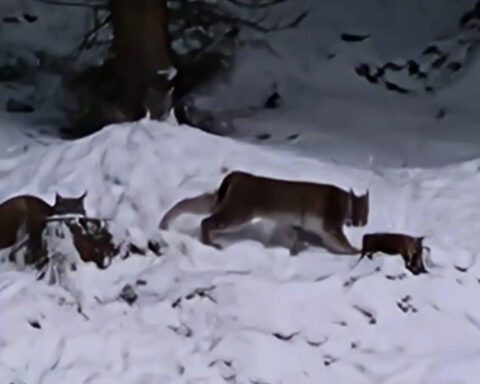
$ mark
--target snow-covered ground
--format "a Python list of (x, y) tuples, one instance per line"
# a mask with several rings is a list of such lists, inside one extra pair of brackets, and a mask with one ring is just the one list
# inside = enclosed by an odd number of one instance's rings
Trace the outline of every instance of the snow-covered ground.
[[(74, 292), (36, 280), (33, 271), (0, 264), (0, 383), (30, 384), (87, 383), (245, 383), (452, 384), (477, 383), (480, 373), (480, 279), (479, 240), (480, 138), (478, 102), (479, 64), (476, 42), (453, 80), (441, 70), (431, 72), (438, 93), (420, 93), (422, 83), (390, 73), (388, 80), (416, 92), (406, 95), (389, 92), (357, 75), (354, 68), (362, 63), (379, 66), (388, 62), (422, 61), (422, 51), (433, 43), (446, 50), (450, 59), (464, 53), (458, 23), (461, 15), (474, 7), (475, 0), (402, 1), (300, 0), (281, 5), (296, 14), (306, 8), (312, 11), (297, 30), (269, 34), (270, 51), (264, 44), (248, 44), (236, 54), (235, 70), (196, 101), (200, 107), (217, 111), (232, 123), (231, 138), (216, 137), (188, 127), (146, 121), (110, 127), (78, 142), (65, 142), (51, 136), (56, 127), (42, 108), (53, 102), (58, 83), (48, 73), (16, 83), (0, 82), (1, 108), (11, 96), (39, 106), (35, 114), (0, 114), (0, 201), (17, 194), (32, 193), (52, 202), (55, 191), (76, 196), (87, 190), (87, 214), (110, 219), (110, 223), (140, 246), (150, 239), (166, 241), (162, 256), (133, 256), (101, 271), (93, 265), (83, 265), (70, 275)], [(292, 258), (258, 225), (238, 235), (224, 237), (227, 247), (221, 252), (201, 244), (198, 239), (199, 216), (182, 215), (169, 231), (161, 232), (156, 227), (163, 213), (180, 199), (216, 188), (226, 171), (237, 169), (274, 177), (332, 183), (359, 191), (370, 190), (371, 212), (368, 227), (346, 230), (350, 240), (358, 247), (365, 232), (394, 231), (427, 236), (425, 243), (432, 248), (429, 275), (412, 276), (398, 257), (375, 257), (354, 267), (355, 258), (331, 255), (321, 248), (312, 248)], [(74, 51), (88, 25), (88, 10), (78, 7), (60, 9), (42, 2), (9, 0), (1, 4), (0, 40), (2, 65), (16, 59), (37, 62), (32, 48), (50, 50), (53, 57)], [(279, 109), (247, 112), (248, 108), (261, 106), (276, 84), (282, 97)], [(118, 297), (128, 284), (138, 298), (131, 306)], [(370, 36), (357, 44), (341, 41), (342, 32)], [(75, 300), (81, 300), (83, 315), (77, 313)]]
[[(432, 169), (389, 170), (378, 166), (366, 169), (338, 165), (209, 135), (191, 127), (145, 121), (115, 126), (77, 142), (52, 143), (48, 148), (39, 145), (0, 161), (0, 199), (20, 193), (34, 193), (52, 202), (55, 190), (75, 196), (87, 189), (86, 207), (89, 215), (108, 218), (138, 242), (162, 238), (167, 244), (160, 257), (149, 254), (116, 261), (107, 270), (99, 270), (93, 265), (83, 265), (69, 276), (81, 294), (84, 317), (76, 311), (71, 292), (36, 280), (32, 270), (20, 270), (9, 264), (0, 264), (0, 383), (70, 383), (316, 383), (451, 384), (476, 383), (480, 374), (480, 269), (478, 233), (480, 173), (478, 160)], [(229, 237), (223, 252), (203, 245), (198, 240), (199, 216), (185, 215), (177, 220), (169, 231), (159, 232), (156, 227), (162, 214), (179, 199), (215, 189), (227, 170), (240, 169), (274, 177), (334, 183), (358, 191), (370, 190), (371, 208), (369, 226), (346, 231), (352, 242), (359, 247), (362, 234), (380, 230), (427, 235), (426, 244), (431, 247), (430, 274), (415, 276), (406, 271), (400, 258), (377, 256), (353, 268), (355, 258), (331, 255), (321, 248), (312, 248), (292, 258), (285, 249), (272, 244), (265, 247), (261, 240), (268, 240), (268, 233)], [(128, 283), (139, 297), (131, 306), (117, 298)]]

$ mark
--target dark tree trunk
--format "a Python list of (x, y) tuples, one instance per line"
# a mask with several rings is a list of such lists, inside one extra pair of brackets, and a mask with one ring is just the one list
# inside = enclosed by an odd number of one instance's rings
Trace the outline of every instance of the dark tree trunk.
[(152, 119), (163, 120), (168, 114), (172, 106), (172, 82), (170, 78), (174, 72), (172, 65), (167, 19), (166, 0), (111, 0), (109, 6), (111, 11), (113, 32), (112, 57), (99, 68), (84, 72), (81, 86), (88, 84), (88, 103), (87, 112), (75, 123), (71, 135), (81, 136), (98, 130), (108, 124), (139, 120), (149, 112)]
[[(222, 72), (230, 67), (236, 47), (248, 41), (238, 33), (245, 27), (263, 34), (297, 27), (307, 15), (309, 11), (303, 11), (288, 23), (275, 23), (270, 26), (263, 22), (266, 16), (253, 20), (242, 17), (244, 9), (259, 10), (272, 7), (288, 0), (230, 0), (220, 1), (200, 0), (196, 1), (170, 0), (167, 5), (167, 0), (110, 0), (105, 7), (111, 12), (98, 26), (111, 25), (113, 32), (111, 56), (102, 66), (87, 69), (67, 85), (74, 95), (79, 107), (70, 109), (71, 115), (80, 113), (81, 118), (75, 117), (76, 123), (73, 128), (74, 135), (83, 135), (97, 130), (107, 124), (137, 120), (149, 112), (152, 119), (163, 120), (173, 106), (178, 120), (212, 131), (212, 115), (197, 110), (192, 100), (193, 92), (217, 77)], [(95, 28), (85, 36), (95, 36)], [(176, 43), (174, 52), (170, 39)]]
[(170, 54), (167, 24), (167, 9), (165, 0), (111, 0), (111, 7), (114, 39), (113, 44), (114, 59), (113, 64), (116, 75), (119, 81), (120, 92), (117, 102), (127, 120), (135, 120), (144, 115), (148, 108), (153, 119), (162, 119), (170, 107), (170, 83), (168, 79), (168, 74), (172, 64)]

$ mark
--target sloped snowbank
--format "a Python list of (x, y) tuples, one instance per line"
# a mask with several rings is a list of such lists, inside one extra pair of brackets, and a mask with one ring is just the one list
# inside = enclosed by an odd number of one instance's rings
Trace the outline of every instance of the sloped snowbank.
[[(65, 194), (79, 194), (87, 190), (86, 206), (88, 214), (109, 219), (139, 241), (162, 237), (168, 244), (163, 256), (130, 257), (101, 272), (92, 265), (83, 265), (71, 277), (84, 296), (83, 311), (88, 319), (77, 313), (71, 293), (35, 280), (32, 271), (18, 271), (10, 265), (0, 265), (0, 382), (38, 383), (235, 383), (316, 383), (320, 382), (377, 383), (476, 383), (480, 372), (480, 310), (478, 298), (480, 277), (478, 256), (480, 160), (436, 169), (389, 171), (381, 169), (363, 170), (330, 164), (212, 136), (188, 127), (143, 121), (110, 127), (87, 139), (32, 149), (19, 157), (0, 161), (0, 195), (3, 199), (22, 192), (34, 193), (52, 202), (55, 190)], [(368, 227), (347, 232), (353, 243), (359, 245), (363, 232), (386, 230), (428, 235), (427, 244), (431, 247), (434, 266), (429, 275), (413, 276), (404, 270), (400, 258), (378, 256), (353, 268), (353, 258), (331, 255), (320, 248), (311, 248), (293, 259), (284, 248), (264, 245), (255, 238), (238, 238), (221, 252), (202, 245), (198, 240), (199, 216), (181, 216), (168, 231), (160, 234), (156, 227), (161, 216), (177, 200), (216, 188), (226, 170), (239, 169), (275, 177), (334, 183), (360, 192), (369, 187), (371, 195), (371, 215)], [(139, 295), (132, 307), (117, 298), (126, 283)]]

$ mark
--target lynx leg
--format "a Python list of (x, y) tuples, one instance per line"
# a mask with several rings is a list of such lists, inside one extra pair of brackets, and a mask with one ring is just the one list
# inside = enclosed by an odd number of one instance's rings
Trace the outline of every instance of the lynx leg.
[(352, 246), (344, 234), (341, 229), (328, 229), (321, 234), (322, 239), (324, 243), (325, 248), (327, 248), (330, 252), (334, 253), (345, 254), (357, 254), (361, 251)]
[(360, 260), (364, 258), (365, 257), (366, 257), (370, 260), (374, 259), (373, 258), (373, 252), (369, 252), (363, 251), (362, 252), (360, 259)]
[(41, 261), (42, 259), (46, 257), (45, 252), (42, 236), (43, 231), (45, 227), (45, 222), (36, 221), (31, 223), (28, 229), (28, 233), (27, 252), (26, 258), (27, 264), (31, 265), (35, 265)]
[(411, 251), (408, 251), (401, 254), (401, 255), (404, 261), (404, 264), (405, 268), (409, 270), (413, 273), (414, 273), (414, 268), (412, 268), (413, 264), (413, 256), (411, 253)]
[(401, 254), (403, 259), (404, 259), (404, 263), (406, 268), (410, 268), (412, 264), (413, 260), (413, 252), (410, 250), (408, 250), (408, 251)]
[(366, 257), (370, 260), (372, 260), (372, 256), (373, 254), (372, 252), (362, 251), (361, 255), (358, 261), (359, 262), (365, 257)]
[(221, 250), (222, 248), (218, 243), (214, 243), (211, 238), (211, 232), (212, 232), (219, 228), (217, 228), (214, 215), (202, 220), (201, 225), (201, 240), (205, 245), (209, 245), (217, 249)]
[(246, 223), (251, 220), (251, 216), (245, 214), (240, 217), (234, 217), (234, 215), (229, 214), (228, 209), (222, 208), (210, 216), (202, 220), (201, 227), (201, 240), (204, 244), (212, 246), (218, 249), (223, 249), (219, 244), (212, 241), (212, 236), (215, 232), (219, 232), (234, 228)]
[(301, 229), (294, 226), (287, 228), (285, 245), (289, 250), (291, 256), (295, 256), (308, 248), (307, 242), (302, 238), (301, 233)]
[(371, 252), (362, 251), (361, 255), (358, 259), (354, 264), (351, 269), (355, 268), (360, 262), (364, 257), (366, 257), (371, 260), (372, 258), (373, 253)]
[(318, 234), (321, 238), (324, 247), (333, 253), (340, 254), (357, 254), (361, 251), (353, 247), (345, 236), (342, 230), (342, 226), (339, 224), (332, 223), (326, 226), (323, 221), (313, 217), (309, 217), (305, 220), (304, 227), (305, 230)]

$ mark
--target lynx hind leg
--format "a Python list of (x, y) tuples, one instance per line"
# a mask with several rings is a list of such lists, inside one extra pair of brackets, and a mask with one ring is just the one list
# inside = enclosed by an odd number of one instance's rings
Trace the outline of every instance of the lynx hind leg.
[(223, 249), (220, 245), (212, 240), (212, 236), (223, 231), (226, 231), (234, 229), (250, 221), (254, 216), (244, 212), (240, 216), (237, 210), (233, 213), (224, 207), (219, 207), (221, 208), (210, 216), (202, 220), (201, 227), (201, 240), (204, 244), (212, 246), (218, 249)]
[(372, 260), (372, 257), (373, 253), (362, 250), (360, 257), (357, 260), (354, 264), (352, 268), (356, 267), (361, 261), (362, 259), (366, 257), (370, 260)]
[(288, 228), (285, 236), (285, 245), (289, 250), (290, 256), (295, 256), (308, 248), (308, 243), (302, 236), (301, 229), (297, 227), (293, 226), (293, 227)]
[(212, 233), (219, 229), (217, 229), (217, 227), (214, 215), (211, 216), (202, 220), (201, 225), (201, 241), (206, 245), (208, 245), (220, 250), (222, 248), (219, 244), (212, 241)]

